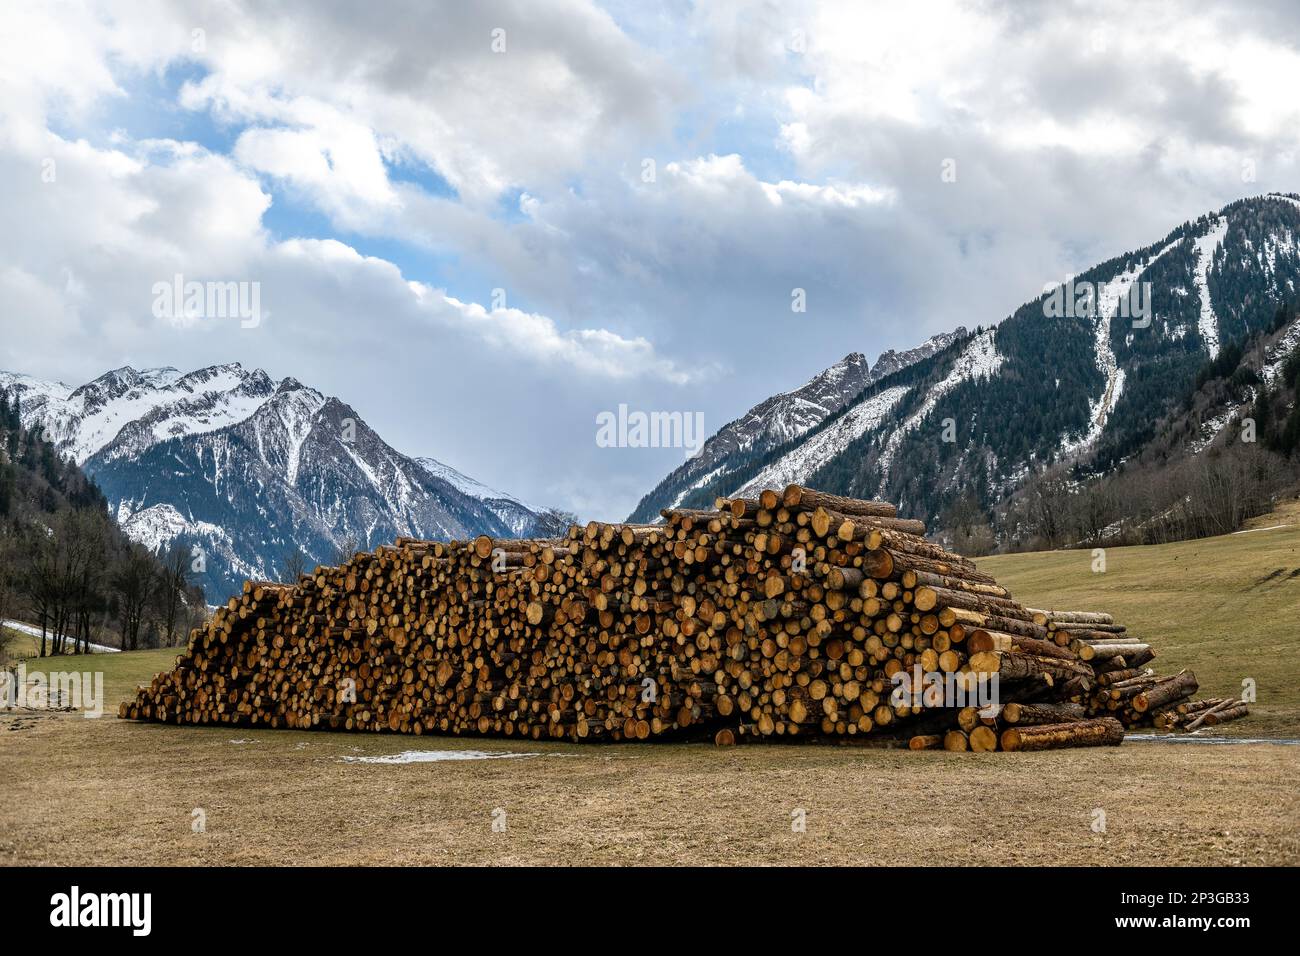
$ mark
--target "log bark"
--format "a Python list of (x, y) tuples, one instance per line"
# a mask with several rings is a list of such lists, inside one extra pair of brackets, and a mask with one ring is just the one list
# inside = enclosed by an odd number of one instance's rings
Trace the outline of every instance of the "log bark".
[(1021, 725), (1034, 725), (1067, 723), (1085, 719), (1085, 708), (1082, 704), (1022, 703), (1013, 702), (1003, 706), (1000, 717), (1007, 723)]
[(1123, 741), (1124, 727), (1118, 720), (1111, 718), (1099, 718), (1064, 723), (1010, 728), (1001, 734), (1001, 748), (1006, 751), (1037, 751), (1070, 747), (1119, 745)]
[(1135, 696), (1132, 701), (1133, 708), (1141, 713), (1162, 708), (1173, 702), (1190, 696), (1195, 693), (1199, 686), (1193, 672), (1187, 671), (1163, 681)]
[(819, 507), (842, 514), (892, 518), (897, 516), (897, 510), (895, 506), (887, 502), (853, 499), (814, 490), (795, 484), (786, 486), (782, 495), (782, 502), (786, 508), (812, 511)]

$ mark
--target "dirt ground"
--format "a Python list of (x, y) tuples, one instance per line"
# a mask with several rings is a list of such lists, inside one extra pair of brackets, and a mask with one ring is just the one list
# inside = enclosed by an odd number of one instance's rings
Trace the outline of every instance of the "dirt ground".
[[(0, 716), (0, 765), (5, 783), (0, 809), (0, 862), (11, 864), (853, 864), (1172, 864), (1243, 865), (1300, 863), (1300, 747), (1271, 744), (1200, 745), (1133, 743), (1111, 748), (1032, 754), (943, 754), (832, 746), (570, 745), (145, 725), (65, 714), (24, 717)], [(348, 763), (343, 758), (409, 750), (467, 750), (536, 754), (528, 757), (398, 764)], [(194, 832), (195, 810), (202, 811), (206, 832)]]

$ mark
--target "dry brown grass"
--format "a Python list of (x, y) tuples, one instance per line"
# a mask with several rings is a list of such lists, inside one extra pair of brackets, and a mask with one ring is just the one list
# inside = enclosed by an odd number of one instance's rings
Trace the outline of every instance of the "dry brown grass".
[[(1191, 746), (1146, 744), (1041, 754), (956, 755), (828, 746), (574, 745), (171, 727), (58, 715), (0, 735), (0, 758), (8, 782), (0, 813), (0, 862), (55, 864), (571, 864), (685, 863), (708, 864), (1272, 864), (1300, 862), (1300, 748), (1274, 745)], [(477, 749), (541, 754), (531, 758), (394, 765), (345, 764), (344, 755), (394, 753), (409, 749)], [(191, 811), (198, 806), (207, 814), (207, 833), (191, 833)], [(807, 810), (807, 833), (791, 832), (791, 810)], [(492, 809), (506, 810), (507, 832), (491, 832)], [(1090, 829), (1094, 807), (1108, 814), (1105, 834)]]

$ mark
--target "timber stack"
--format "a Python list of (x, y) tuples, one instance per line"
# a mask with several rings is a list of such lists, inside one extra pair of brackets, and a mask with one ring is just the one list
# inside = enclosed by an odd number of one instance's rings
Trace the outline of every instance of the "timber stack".
[(903, 518), (889, 503), (846, 498), (794, 485), (749, 498), (719, 499), (714, 510), (668, 509), (656, 525), (588, 523), (557, 539), (434, 541), (404, 539), (285, 584), (250, 582), (191, 636), (184, 656), (118, 710), (122, 718), (172, 723), (594, 741), (712, 738), (721, 745), (748, 738), (893, 741), (918, 749), (994, 751), (1119, 744), (1127, 726), (1188, 727), (1244, 715), (1240, 702), (1193, 701), (1197, 680), (1188, 672), (1161, 679), (1146, 667), (1154, 652), (1105, 614), (1026, 608), (971, 561), (925, 539), (923, 523)]

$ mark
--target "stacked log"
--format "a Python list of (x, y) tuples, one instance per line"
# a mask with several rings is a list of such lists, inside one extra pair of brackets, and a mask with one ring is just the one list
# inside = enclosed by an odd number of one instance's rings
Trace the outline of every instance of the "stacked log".
[(433, 541), (407, 539), (303, 576), (293, 584), (250, 582), (191, 637), (184, 656), (118, 710), (122, 718), (178, 723), (607, 741), (700, 737), (725, 744), (748, 738), (882, 738), (908, 742), (913, 749), (1026, 750), (1119, 743), (1124, 727), (1163, 718), (1197, 690), (1189, 673), (1158, 681), (1139, 671), (1151, 651), (1103, 614), (1039, 611), (1024, 607), (973, 562), (923, 538), (925, 528), (887, 503), (845, 498), (794, 485), (753, 498), (719, 499), (714, 509), (668, 509), (657, 525), (587, 523), (556, 539)]

